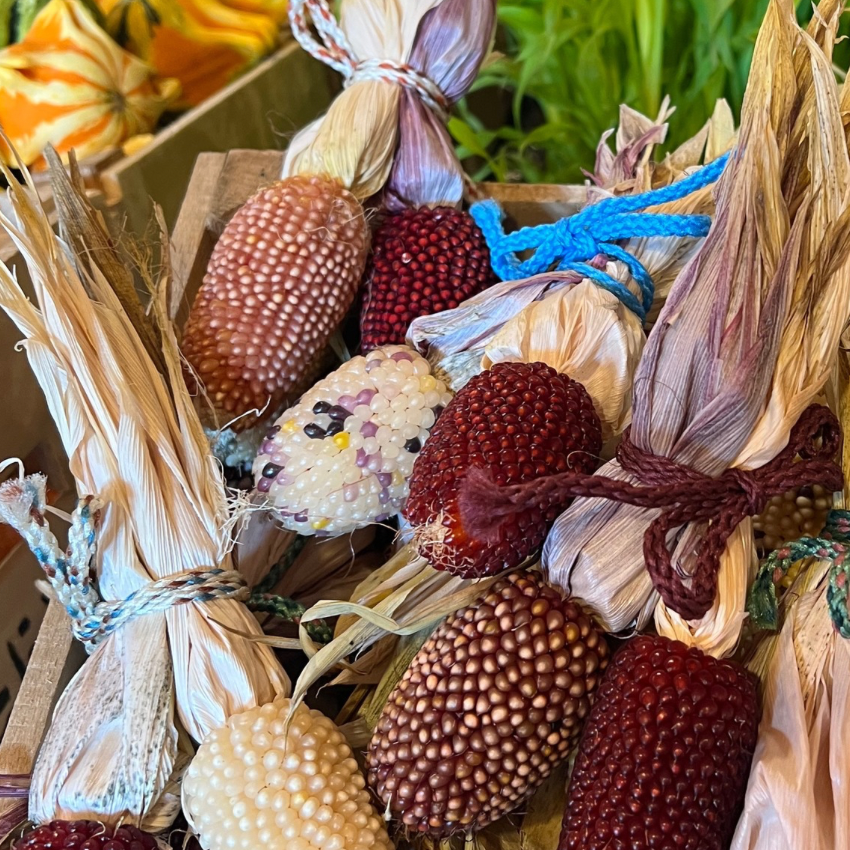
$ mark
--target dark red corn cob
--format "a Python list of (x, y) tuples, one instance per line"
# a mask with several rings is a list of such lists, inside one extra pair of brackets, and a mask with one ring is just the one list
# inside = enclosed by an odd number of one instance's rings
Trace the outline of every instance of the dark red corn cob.
[(536, 572), (510, 575), (496, 582), (481, 600), (447, 618), (423, 646), (388, 699), (367, 753), (368, 781), (382, 805), (410, 831), (425, 832), (438, 837), (477, 830), (519, 806), (568, 755), (577, 740), (608, 659), (608, 648), (601, 633), (579, 605), (550, 589)]
[(549, 525), (563, 508), (553, 508), (544, 514), (535, 509), (515, 514), (500, 527), (498, 539), (489, 543), (466, 536), (458, 508), (458, 491), (463, 478), (473, 466), (489, 471), (497, 485), (516, 484), (567, 470), (589, 473), (595, 469), (601, 445), (601, 426), (590, 397), (582, 385), (542, 363), (500, 363), (471, 379), (454, 397), (436, 423), (413, 468), (405, 516), (414, 525), (419, 552), (435, 567), (465, 577), (492, 575), (521, 563), (541, 545)]
[[(355, 197), (335, 181), (319, 177), (293, 176), (263, 189), (243, 205), (226, 227), (215, 248), (185, 329), (182, 350), (200, 379), (222, 423), (267, 404), (271, 415), (285, 398), (297, 388), (353, 302), (365, 266), (369, 235), (362, 207)], [(247, 427), (257, 420), (245, 417), (233, 426), (237, 429)]]
[(91, 821), (67, 821), (57, 820), (35, 828), (26, 834), (14, 844), (14, 850), (77, 850), (156, 850), (158, 844), (152, 836), (132, 826), (122, 826), (114, 830), (100, 823)]
[(469, 214), (451, 207), (425, 207), (387, 216), (374, 233), (371, 264), (361, 317), (362, 348), (365, 352), (382, 345), (403, 343), (409, 325), (415, 318), (455, 308), (463, 301), (498, 281), (490, 267), (489, 251), (483, 235)]
[(755, 679), (736, 663), (707, 656), (698, 649), (658, 636), (641, 636), (630, 641), (614, 657), (604, 677), (582, 737), (569, 788), (559, 850), (724, 850), (729, 846), (742, 805), (758, 729), (758, 709)]

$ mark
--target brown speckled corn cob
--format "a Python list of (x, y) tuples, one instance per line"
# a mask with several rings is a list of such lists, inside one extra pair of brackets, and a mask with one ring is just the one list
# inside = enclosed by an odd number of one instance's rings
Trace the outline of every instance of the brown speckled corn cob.
[[(264, 188), (246, 202), (227, 225), (214, 250), (206, 274), (184, 331), (183, 352), (206, 390), (221, 426), (255, 408), (273, 413), (299, 382), (312, 360), (322, 350), (351, 305), (364, 270), (370, 236), (362, 208), (356, 198), (337, 181), (315, 176), (293, 176)], [(250, 415), (233, 424), (235, 431), (250, 426), (258, 417)]]

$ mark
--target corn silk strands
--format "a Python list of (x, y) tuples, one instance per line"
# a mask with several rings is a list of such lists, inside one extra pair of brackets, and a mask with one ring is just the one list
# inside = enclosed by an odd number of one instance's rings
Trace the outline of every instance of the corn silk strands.
[[(744, 107), (737, 155), (730, 160), (717, 188), (717, 210), (713, 227), (698, 253), (679, 276), (662, 311), (636, 373), (631, 441), (643, 451), (713, 477), (730, 468), (756, 470), (786, 446), (793, 425), (822, 389), (830, 373), (850, 302), (850, 228), (848, 218), (850, 167), (830, 60), (839, 7), (817, 16), (808, 35), (796, 26), (790, 1), (773, 0), (758, 40)], [(659, 632), (722, 656), (734, 650), (745, 614), (746, 589), (756, 563), (751, 520), (744, 520), (730, 537), (722, 557), (715, 603), (704, 617), (689, 622), (660, 603), (643, 561), (639, 541), (659, 511), (580, 498), (556, 522), (544, 548), (543, 565), (551, 580), (591, 606), (611, 631), (644, 627), (654, 615)], [(692, 575), (706, 523), (685, 525), (676, 541), (673, 564), (683, 577)], [(622, 481), (636, 480), (612, 460), (598, 474)]]
[[(152, 313), (160, 335), (163, 370), (158, 369), (146, 336), (140, 336), (123, 305), (129, 296), (114, 284), (109, 273), (122, 264), (97, 216), (52, 156), (54, 191), (66, 241), (54, 235), (45, 213), (32, 200), (36, 193), (28, 175), (25, 188), (7, 174), (16, 221), (1, 220), (27, 263), (38, 307), (29, 302), (10, 270), (0, 266), (0, 304), (23, 334), (26, 353), (60, 433), (80, 495), (96, 494), (101, 503), (101, 529), (93, 563), (101, 596), (108, 601), (123, 600), (148, 584), (188, 570), (231, 569), (230, 511), (224, 486), (183, 380), (177, 344), (167, 319), (168, 245), (164, 245), (163, 278), (152, 289)], [(180, 808), (169, 781), (186, 759), (174, 720), (175, 707), (187, 732), (198, 741), (233, 713), (288, 692), (288, 679), (269, 648), (236, 638), (233, 631), (260, 635), (259, 626), (244, 605), (234, 600), (222, 599), (202, 604), (187, 604), (129, 621), (98, 646), (61, 697), (34, 770), (29, 815), (38, 823), (57, 818), (91, 818), (112, 824), (122, 821), (154, 830), (167, 827)]]
[[(600, 418), (606, 443), (620, 434), (630, 421), (632, 380), (646, 340), (641, 318), (618, 297), (578, 271), (550, 271), (521, 280), (502, 282), (465, 301), (458, 308), (413, 321), (407, 339), (447, 376), (453, 389), (458, 390), (474, 375), (500, 361), (544, 362), (580, 382), (591, 396)], [(735, 140), (727, 104), (721, 102), (701, 133), (656, 165), (651, 154), (666, 136), (669, 111), (666, 101), (655, 122), (623, 106), (614, 153), (606, 145), (607, 133), (599, 147), (594, 185), (588, 188), (588, 202), (623, 195), (634, 195), (682, 179), (694, 165), (718, 159)], [(618, 247), (643, 267), (653, 282), (655, 299), (648, 316), (651, 322), (680, 269), (694, 253), (700, 241), (693, 238), (640, 237), (623, 241)], [(595, 277), (603, 273), (630, 292), (636, 304), (641, 304), (641, 293), (626, 263), (599, 254), (586, 263)], [(706, 188), (652, 210), (672, 215), (710, 215), (714, 208), (711, 190)]]

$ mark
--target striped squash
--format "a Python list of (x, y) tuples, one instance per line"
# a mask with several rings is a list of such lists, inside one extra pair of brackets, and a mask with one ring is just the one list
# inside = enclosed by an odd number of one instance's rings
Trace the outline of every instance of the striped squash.
[(255, 8), (261, 5), (257, 0), (236, 0), (230, 3), (223, 0), (98, 0), (98, 5), (106, 16), (108, 30), (119, 43), (152, 65), (161, 76), (177, 78), (183, 91), (177, 106), (184, 109), (196, 105), (217, 91), (274, 49), (277, 42), (279, 25), (272, 14)]
[[(37, 168), (45, 165), (41, 153), (50, 143), (62, 154), (74, 148), (81, 158), (121, 144), (130, 137), (152, 130), (167, 105), (177, 97), (179, 87), (175, 80), (158, 79), (149, 65), (122, 49), (99, 27), (79, 0), (51, 0), (38, 15), (22, 41), (0, 50), (0, 124), (26, 164)], [(0, 154), (9, 163), (11, 153), (0, 142)]]

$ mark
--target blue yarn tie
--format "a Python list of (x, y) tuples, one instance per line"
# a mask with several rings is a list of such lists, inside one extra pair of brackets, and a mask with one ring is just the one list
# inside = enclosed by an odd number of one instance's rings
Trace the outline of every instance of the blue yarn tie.
[[(705, 237), (710, 230), (711, 217), (697, 214), (677, 215), (643, 212), (647, 208), (681, 199), (717, 181), (730, 157), (726, 154), (688, 177), (669, 186), (636, 195), (605, 199), (555, 223), (523, 228), (507, 235), (502, 228), (502, 210), (494, 200), (485, 200), (472, 205), (470, 213), (484, 235), (489, 248), (493, 271), (501, 280), (518, 280), (552, 270), (577, 272), (616, 296), (644, 322), (654, 298), (654, 284), (645, 267), (633, 256), (616, 243), (621, 240), (646, 237)], [(600, 253), (625, 264), (640, 290), (640, 300), (624, 284), (605, 272), (587, 264)], [(516, 255), (529, 249), (535, 253), (523, 261)]]

